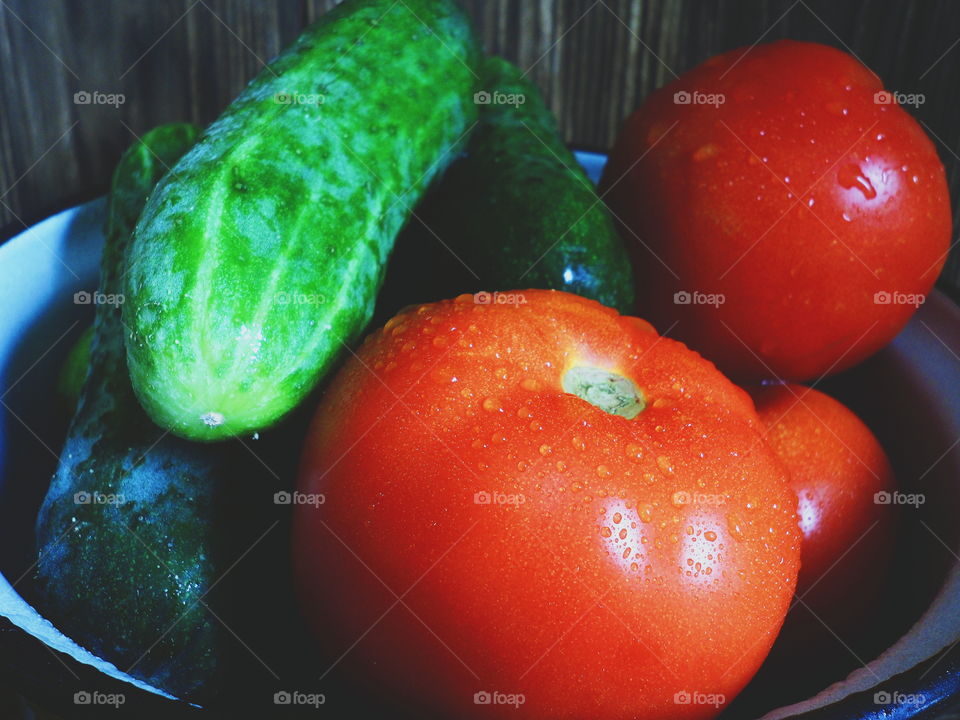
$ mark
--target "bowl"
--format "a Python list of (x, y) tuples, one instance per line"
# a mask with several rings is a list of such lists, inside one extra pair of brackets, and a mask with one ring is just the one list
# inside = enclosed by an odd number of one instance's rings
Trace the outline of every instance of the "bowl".
[[(942, 294), (933, 292), (904, 330), (887, 348), (852, 370), (824, 381), (819, 387), (850, 405), (873, 429), (891, 456), (901, 490), (924, 500), (899, 507), (901, 523), (891, 583), (876, 599), (882, 619), (866, 641), (853, 646), (838, 637), (823, 668), (793, 667), (789, 656), (775, 651), (756, 679), (723, 715), (728, 718), (851, 720), (855, 718), (960, 717), (960, 676), (960, 525), (955, 521), (960, 513), (960, 309)], [(56, 377), (67, 350), (92, 319), (92, 306), (75, 301), (75, 293), (97, 289), (105, 203), (101, 199), (60, 212), (0, 245), (0, 610), (0, 667), (11, 686), (50, 709), (69, 716), (83, 711), (91, 692), (123, 695), (119, 713), (132, 715), (196, 713), (199, 709), (135, 678), (76, 644), (45, 619), (31, 583), (35, 564), (34, 519), (55, 467), (66, 426), (55, 395)], [(595, 153), (576, 154), (596, 182), (606, 158)]]

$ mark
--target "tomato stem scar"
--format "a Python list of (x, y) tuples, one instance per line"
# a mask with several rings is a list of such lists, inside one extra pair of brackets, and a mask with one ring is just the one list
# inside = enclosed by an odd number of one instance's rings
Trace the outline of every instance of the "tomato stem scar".
[(633, 419), (646, 408), (646, 401), (642, 392), (630, 379), (611, 371), (598, 368), (577, 366), (569, 369), (563, 376), (562, 385), (564, 391), (577, 396), (607, 413)]

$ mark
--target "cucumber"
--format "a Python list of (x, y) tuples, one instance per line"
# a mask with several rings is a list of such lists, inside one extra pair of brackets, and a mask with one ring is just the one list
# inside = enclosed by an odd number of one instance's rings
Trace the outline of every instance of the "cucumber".
[(66, 417), (71, 417), (75, 411), (81, 390), (89, 368), (90, 346), (93, 335), (93, 327), (91, 324), (81, 335), (69, 351), (58, 376), (57, 392), (61, 405), (65, 411)]
[(146, 206), (129, 251), (124, 315), (129, 369), (133, 387), (152, 420), (187, 439), (216, 440), (268, 427), (299, 404), (369, 321), (385, 263), (396, 236), (430, 180), (452, 160), (475, 120), (474, 88), (480, 54), (468, 20), (452, 0), (347, 0), (314, 24), (254, 79), (154, 191)]
[(488, 57), (482, 65), (482, 90), (476, 97), (480, 104), (480, 121), (473, 132), (465, 154), (454, 163), (432, 189), (399, 240), (390, 265), (377, 316), (385, 319), (407, 304), (434, 301), (466, 292), (515, 290), (528, 287), (562, 290), (593, 298), (626, 314), (634, 311), (634, 286), (628, 253), (610, 215), (581, 166), (563, 142), (553, 116), (533, 83), (525, 79), (519, 69), (502, 58)]
[[(138, 404), (127, 376), (121, 314), (116, 304), (97, 305), (90, 351), (90, 367), (62, 450), (60, 462), (38, 516), (36, 530), (38, 553), (36, 579), (45, 615), (75, 641), (137, 677), (181, 697), (195, 697), (218, 676), (223, 631), (203, 604), (205, 594), (223, 572), (228, 545), (214, 506), (218, 487), (237, 485), (236, 473), (242, 459), (228, 446), (193, 445), (173, 437), (149, 421)], [(198, 128), (176, 123), (156, 128), (125, 152), (115, 172), (109, 198), (105, 245), (101, 269), (101, 289), (104, 294), (117, 294), (121, 284), (123, 254), (137, 216), (155, 182), (197, 138)]]

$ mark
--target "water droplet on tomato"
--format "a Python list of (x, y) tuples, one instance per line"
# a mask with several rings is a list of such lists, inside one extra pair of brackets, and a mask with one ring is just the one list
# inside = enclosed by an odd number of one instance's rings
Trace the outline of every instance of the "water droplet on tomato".
[(743, 536), (742, 524), (739, 517), (734, 514), (729, 514), (727, 520), (728, 530), (735, 539), (742, 540)]
[(825, 104), (825, 110), (829, 113), (836, 116), (844, 116), (848, 115), (849, 110), (845, 107), (843, 103), (839, 101), (831, 101)]
[(493, 397), (487, 397), (482, 404), (483, 409), (487, 411), (494, 412), (502, 412), (502, 407), (500, 402), (497, 398)]
[(846, 189), (857, 188), (867, 200), (876, 198), (877, 193), (870, 180), (866, 176), (858, 165), (852, 163), (848, 163), (841, 166), (838, 171), (838, 181), (840, 185)]
[(708, 143), (698, 148), (693, 154), (692, 158), (694, 162), (701, 162), (716, 156), (720, 151), (717, 145), (712, 143)]
[(708, 541), (712, 542), (717, 539), (717, 533), (713, 531), (706, 531), (704, 534), (704, 538)]

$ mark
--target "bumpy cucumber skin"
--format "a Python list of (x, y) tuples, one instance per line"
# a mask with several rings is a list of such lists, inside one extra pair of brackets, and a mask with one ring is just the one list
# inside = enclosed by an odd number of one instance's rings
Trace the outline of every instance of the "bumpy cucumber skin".
[[(43, 600), (43, 610), (61, 630), (88, 649), (134, 675), (179, 696), (192, 697), (217, 674), (219, 625), (199, 601), (223, 570), (222, 529), (213, 521), (215, 487), (237, 482), (223, 448), (193, 445), (172, 437), (150, 422), (140, 407), (128, 380), (120, 312), (114, 305), (98, 305), (91, 344), (90, 367), (62, 452), (60, 463), (41, 508), (36, 527), (39, 556), (36, 578)], [(101, 267), (101, 291), (110, 294), (120, 290), (123, 252), (138, 214), (156, 181), (196, 139), (199, 128), (178, 124), (162, 126), (147, 134), (125, 153), (116, 171), (108, 205), (107, 239)], [(75, 493), (123, 496), (123, 504), (75, 503)]]
[[(348, 0), (322, 18), (256, 77), (151, 195), (130, 248), (124, 319), (129, 329), (127, 351), (132, 383), (145, 409), (157, 423), (191, 440), (215, 440), (268, 427), (299, 403), (370, 320), (385, 263), (396, 236), (429, 181), (455, 157), (477, 114), (473, 98), (480, 55), (469, 21), (452, 0)], [(277, 103), (276, 93), (301, 93), (308, 102)], [(323, 95), (324, 103), (309, 104), (310, 96)]]
[[(535, 85), (523, 77), (520, 70), (502, 58), (488, 57), (481, 68), (482, 86), (487, 92), (524, 96), (523, 104), (482, 104), (479, 122), (473, 132), (465, 154), (450, 167), (416, 212), (417, 217), (400, 237), (387, 277), (377, 317), (388, 317), (405, 304), (433, 301), (465, 292), (518, 290), (527, 287), (562, 290), (595, 299), (624, 313), (634, 312), (635, 294), (629, 256), (611, 216), (570, 150), (565, 146), (553, 116)], [(424, 266), (433, 270), (424, 279)]]

